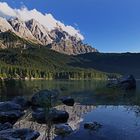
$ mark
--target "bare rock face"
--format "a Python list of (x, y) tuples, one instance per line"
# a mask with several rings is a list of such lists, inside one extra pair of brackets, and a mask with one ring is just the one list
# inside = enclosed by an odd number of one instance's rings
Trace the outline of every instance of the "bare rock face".
[(11, 19), (8, 21), (15, 31), (19, 36), (25, 38), (25, 39), (33, 41), (37, 43), (38, 42), (35, 37), (34, 37), (30, 31), (26, 26), (25, 22), (17, 18), (12, 18), (14, 19)]
[(58, 43), (55, 42), (50, 45), (50, 48), (55, 51), (65, 54), (70, 55), (75, 55), (87, 53), (92, 52), (97, 52), (97, 51), (96, 49), (91, 47), (91, 46), (83, 44), (82, 42), (76, 42), (76, 41), (74, 42), (70, 40), (63, 40)]
[(52, 38), (51, 40), (50, 35), (48, 29), (46, 28), (38, 22), (35, 20), (33, 19), (26, 22), (26, 24), (27, 28), (31, 31), (32, 35), (44, 45), (48, 45), (48, 44), (52, 43)]
[[(68, 32), (64, 31), (62, 27), (60, 26), (56, 26), (54, 29), (50, 30), (46, 27), (41, 24), (37, 21), (33, 19), (30, 20), (25, 22), (21, 20), (18, 18), (9, 19), (8, 21), (5, 19), (0, 17), (0, 33), (4, 33), (9, 31), (15, 34), (14, 40), (16, 37), (16, 43), (12, 40), (11, 39), (5, 40), (7, 38), (0, 39), (0, 48), (4, 48), (2, 49), (9, 48), (16, 48), (24, 48), (22, 47), (26, 44), (23, 44), (27, 41), (23, 41), (21, 44), (21, 40), (19, 43), (19, 40), (23, 39), (38, 45), (39, 47), (40, 45), (45, 47), (47, 47), (46, 46), (53, 50), (58, 52), (61, 53), (69, 55), (75, 55), (87, 53), (92, 52), (97, 52), (97, 50), (88, 45), (84, 44), (76, 35), (74, 36), (70, 35)], [(9, 43), (11, 44), (13, 45), (9, 45)], [(31, 46), (32, 45), (28, 46), (31, 47)]]
[(4, 42), (0, 41), (0, 48), (3, 49), (8, 48), (2, 43)]
[(51, 31), (51, 36), (53, 40), (53, 42), (50, 46), (51, 49), (58, 52), (69, 55), (74, 55), (87, 53), (92, 52), (97, 52), (97, 50), (96, 49), (91, 47), (91, 46), (81, 43), (83, 42), (79, 39), (75, 37), (77, 36), (72, 36), (68, 34), (68, 33), (64, 31), (59, 27), (60, 28), (57, 28)]
[(12, 27), (5, 18), (0, 17), (0, 32), (4, 32), (10, 30), (14, 32), (14, 29)]

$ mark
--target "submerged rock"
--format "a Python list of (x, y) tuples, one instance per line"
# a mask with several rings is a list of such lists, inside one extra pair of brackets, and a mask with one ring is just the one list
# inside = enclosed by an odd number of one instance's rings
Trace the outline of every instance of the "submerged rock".
[(42, 90), (34, 94), (31, 100), (32, 105), (35, 106), (42, 107), (46, 106), (50, 106), (51, 103), (57, 98), (58, 94), (59, 93), (55, 90), (50, 90), (52, 91), (48, 90)]
[(31, 130), (32, 129), (6, 129), (8, 130), (4, 130), (0, 131), (0, 140), (33, 140), (37, 139), (40, 135), (39, 132)]
[(41, 124), (51, 122), (55, 124), (56, 123), (66, 123), (69, 117), (69, 114), (65, 111), (63, 111), (55, 109), (50, 109), (50, 111), (48, 111), (42, 108), (41, 108), (34, 110), (32, 114), (33, 119), (39, 123), (43, 123)]
[(24, 109), (27, 109), (30, 105), (30, 101), (28, 101), (25, 97), (19, 96), (16, 97), (11, 101), (19, 105)]
[(10, 123), (14, 124), (20, 117), (24, 115), (24, 111), (23, 113), (21, 106), (12, 102), (8, 101), (9, 102), (4, 102), (0, 103), (0, 123), (10, 122)]
[(59, 125), (55, 125), (54, 133), (57, 135), (68, 135), (72, 133), (73, 131), (71, 127), (67, 124), (57, 124)]
[(84, 124), (84, 128), (87, 129), (93, 130), (97, 130), (102, 127), (102, 125), (96, 122), (88, 122)]
[(8, 123), (1, 124), (0, 122), (0, 131), (12, 128), (13, 127), (12, 124), (11, 124), (7, 122)]
[(107, 87), (112, 87), (110, 88), (115, 87), (127, 90), (136, 89), (136, 81), (133, 75), (128, 75), (127, 77), (123, 77), (117, 80), (111, 82), (107, 84)]
[(68, 106), (73, 106), (74, 104), (74, 99), (70, 97), (64, 97), (59, 100), (63, 101), (61, 102)]

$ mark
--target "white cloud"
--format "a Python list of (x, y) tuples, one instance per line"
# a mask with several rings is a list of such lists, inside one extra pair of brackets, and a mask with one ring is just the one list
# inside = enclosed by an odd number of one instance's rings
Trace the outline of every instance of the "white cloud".
[(0, 16), (3, 17), (8, 18), (12, 17), (16, 17), (20, 18), (24, 21), (25, 21), (29, 20), (33, 18), (46, 27), (50, 30), (51, 30), (59, 26), (65, 31), (69, 33), (71, 36), (75, 36), (80, 39), (82, 40), (84, 39), (83, 35), (80, 34), (79, 30), (77, 30), (73, 27), (71, 26), (65, 25), (61, 22), (55, 19), (52, 15), (53, 14), (43, 14), (35, 9), (31, 10), (27, 10), (29, 9), (25, 7), (23, 7), (20, 9), (16, 9), (16, 8), (14, 9), (9, 6), (6, 2), (0, 2)]

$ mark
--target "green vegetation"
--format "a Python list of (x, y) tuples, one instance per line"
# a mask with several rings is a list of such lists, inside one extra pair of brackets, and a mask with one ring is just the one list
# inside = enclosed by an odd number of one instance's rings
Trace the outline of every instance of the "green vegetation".
[[(71, 79), (75, 80), (86, 79), (106, 79), (108, 75), (111, 77), (115, 75), (116, 77), (116, 74), (110, 74), (95, 70), (94, 68), (87, 67), (83, 68), (89, 63), (85, 61), (87, 60), (82, 60), (81, 58), (73, 56), (70, 56), (58, 53), (53, 51), (49, 49), (49, 46), (45, 47), (40, 45), (35, 44), (22, 38), (21, 38), (14, 33), (10, 31), (6, 31), (8, 32), (0, 33), (0, 43), (2, 44), (2, 48), (4, 48), (5, 49), (0, 49), (0, 78), (9, 78), (26, 79), (24, 78), (33, 79)], [(80, 65), (82, 61), (83, 65), (81, 67)], [(96, 61), (92, 61), (95, 62), (96, 64)]]
[(97, 78), (104, 79), (107, 77), (107, 73), (100, 72), (93, 69), (82, 69), (84, 68), (70, 66), (70, 63), (76, 62), (79, 60), (72, 56), (68, 56), (66, 55), (60, 54), (51, 50), (46, 47), (38, 48), (40, 47), (33, 47), (24, 49), (19, 48), (15, 48), (3, 49), (0, 50), (0, 77), (3, 78), (13, 78), (22, 79), (29, 78), (29, 79), (33, 78), (37, 79), (41, 78), (46, 79), (71, 79), (75, 80), (82, 79), (95, 79)]
[(140, 53), (90, 53), (86, 54), (78, 55), (76, 58), (80, 59), (78, 60), (80, 61), (75, 63), (75, 62), (70, 65), (83, 68), (94, 68), (99, 70), (102, 71), (110, 73), (121, 73), (119, 74), (124, 75), (133, 74), (136, 78), (140, 78)]

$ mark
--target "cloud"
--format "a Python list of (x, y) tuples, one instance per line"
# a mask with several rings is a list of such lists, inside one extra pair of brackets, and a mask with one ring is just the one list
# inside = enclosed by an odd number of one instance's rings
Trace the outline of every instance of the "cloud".
[(75, 36), (79, 39), (83, 40), (84, 39), (83, 35), (78, 31), (80, 30), (77, 30), (73, 27), (68, 25), (64, 25), (62, 22), (55, 19), (52, 14), (43, 14), (35, 9), (30, 10), (26, 7), (23, 7), (19, 9), (13, 8), (12, 8), (5, 2), (0, 2), (0, 16), (6, 18), (17, 17), (23, 20), (23, 21), (27, 21), (33, 18), (43, 25), (49, 29), (47, 30), (52, 30), (57, 27), (60, 26), (62, 29), (63, 30), (70, 34), (71, 36)]

